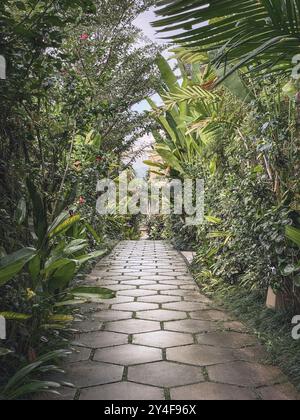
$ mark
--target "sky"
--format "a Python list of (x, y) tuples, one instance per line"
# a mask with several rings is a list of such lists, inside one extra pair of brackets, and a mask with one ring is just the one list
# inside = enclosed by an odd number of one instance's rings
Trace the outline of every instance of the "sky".
[(152, 41), (162, 44), (162, 40), (160, 39), (159, 35), (156, 34), (156, 29), (151, 26), (151, 22), (155, 21), (157, 18), (154, 12), (153, 8), (143, 13), (135, 20), (134, 24), (138, 27), (143, 30), (145, 36), (146, 36)]
[[(156, 29), (151, 26), (151, 22), (155, 21), (157, 18), (154, 11), (154, 8), (151, 9), (141, 14), (134, 22), (135, 26), (142, 30), (145, 37), (149, 38), (149, 40), (156, 43), (160, 45), (164, 44), (163, 40), (160, 39), (160, 35), (156, 33)], [(134, 107), (135, 110), (140, 111), (146, 110), (150, 110), (151, 108), (147, 102), (144, 101)], [(153, 97), (154, 101), (159, 102), (159, 95)]]
[[(151, 22), (153, 22), (156, 18), (156, 16), (153, 9), (150, 9), (139, 16), (134, 22), (135, 25), (142, 30), (145, 36), (149, 38), (153, 42), (155, 42), (159, 44), (163, 44), (163, 42), (158, 34), (156, 34), (156, 30), (151, 26)], [(149, 167), (142, 162), (150, 157), (146, 153), (139, 157), (136, 161), (133, 166), (137, 174), (137, 176), (143, 178), (146, 174)], [(145, 135), (136, 145), (136, 149), (138, 149), (145, 144), (146, 145), (151, 145), (153, 140), (151, 136)], [(134, 110), (141, 112), (151, 109), (149, 105), (146, 101), (144, 101), (134, 107)], [(159, 96), (152, 98), (157, 102), (159, 102)]]
[[(135, 25), (143, 31), (145, 37), (148, 37), (151, 41), (156, 43), (160, 45), (164, 45), (165, 41), (161, 39), (161, 34), (156, 33), (156, 29), (151, 26), (151, 22), (157, 20), (157, 16), (155, 15), (154, 8), (153, 8), (141, 14), (134, 22)], [(143, 161), (148, 159), (148, 155), (145, 155), (140, 158), (138, 158), (133, 166), (137, 173), (138, 177), (143, 177), (147, 174), (148, 166), (144, 165)], [(133, 109), (139, 112), (143, 112), (145, 110), (149, 110), (151, 109), (149, 105), (146, 101), (142, 101), (141, 103), (136, 105)], [(136, 146), (138, 150), (142, 144), (151, 144), (151, 136), (144, 136)], [(152, 99), (159, 105), (161, 104), (161, 100), (157, 94)], [(170, 53), (168, 52), (166, 47), (166, 51), (162, 53), (166, 58), (170, 57)], [(208, 22), (200, 23), (199, 26), (205, 26)], [(171, 64), (172, 66), (172, 60), (170, 60)]]

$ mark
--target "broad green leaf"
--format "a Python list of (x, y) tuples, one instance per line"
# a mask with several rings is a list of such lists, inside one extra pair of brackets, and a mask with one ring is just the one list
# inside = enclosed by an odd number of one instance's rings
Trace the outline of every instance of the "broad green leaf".
[(68, 263), (59, 268), (52, 274), (50, 279), (48, 280), (49, 288), (51, 291), (60, 290), (64, 290), (69, 284), (73, 279), (75, 275), (77, 267), (76, 262), (70, 260)]
[(64, 254), (67, 255), (72, 255), (84, 249), (88, 246), (88, 241), (85, 239), (78, 239), (71, 241), (63, 250)]
[(29, 263), (28, 267), (30, 275), (34, 283), (35, 282), (36, 282), (40, 273), (41, 265), (41, 259), (39, 255), (35, 255), (34, 257)]
[(116, 294), (112, 291), (106, 288), (97, 287), (81, 286), (83, 287), (78, 287), (70, 290), (70, 293), (74, 295), (74, 296), (83, 297), (87, 296), (88, 297), (92, 297), (97, 296), (95, 297), (100, 297), (103, 299), (107, 299), (114, 298)]
[[(7, 396), (11, 397), (11, 399), (15, 398), (21, 395), (30, 394), (29, 390), (31, 389), (30, 384), (22, 386), (25, 380), (27, 381), (29, 377), (33, 372), (37, 371), (43, 364), (48, 362), (52, 360), (57, 360), (58, 358), (65, 357), (71, 353), (64, 350), (58, 350), (46, 354), (38, 359), (37, 361), (33, 363), (28, 365), (21, 369), (12, 377), (10, 379), (6, 385), (3, 390), (3, 394)], [(36, 387), (33, 388), (36, 389)]]
[[(54, 230), (66, 220), (70, 218), (70, 214), (69, 211), (65, 210), (64, 210), (57, 216), (49, 227), (48, 230), (48, 235), (51, 236)], [(70, 209), (74, 211), (76, 209), (74, 208)]]
[(145, 160), (143, 163), (148, 166), (155, 167), (161, 169), (165, 169), (165, 165), (161, 164), (162, 163), (153, 162), (149, 160)]
[(298, 277), (294, 279), (294, 283), (296, 287), (300, 287), (300, 276), (298, 276)]
[(172, 91), (176, 90), (176, 88), (179, 88), (178, 80), (166, 59), (161, 55), (159, 54), (156, 60), (156, 64), (158, 65), (160, 72), (162, 76), (162, 80), (167, 84), (169, 90)]
[(27, 209), (26, 206), (26, 202), (24, 198), (22, 198), (19, 202), (16, 211), (16, 218), (18, 225), (22, 225), (26, 218), (26, 213)]
[(87, 303), (88, 301), (88, 299), (83, 299), (77, 298), (79, 299), (74, 298), (76, 299), (70, 300), (62, 301), (55, 304), (55, 307), (73, 306), (81, 305)]
[(50, 238), (51, 238), (60, 234), (67, 230), (75, 224), (79, 222), (81, 218), (81, 216), (80, 215), (76, 215), (72, 216), (68, 215), (67, 217), (63, 217), (62, 215), (60, 216), (64, 219), (63, 220), (60, 224), (55, 225), (57, 224), (55, 223), (53, 228), (49, 229), (48, 234)]
[(60, 314), (56, 314), (49, 317), (49, 321), (54, 322), (59, 322), (66, 323), (73, 322), (74, 318), (74, 317), (70, 315)]
[(32, 316), (30, 315), (20, 313), (12, 312), (0, 312), (0, 316), (1, 316), (7, 320), (14, 321), (25, 321), (32, 318)]
[(23, 268), (36, 254), (36, 250), (33, 248), (24, 248), (14, 253), (4, 257), (0, 261), (0, 286), (2, 286), (18, 274)]
[(55, 259), (52, 259), (47, 261), (45, 265), (45, 269), (43, 270), (43, 274), (45, 274), (48, 276), (50, 276), (54, 271), (59, 269), (73, 261), (68, 258), (59, 258)]
[(29, 194), (31, 198), (33, 209), (33, 215), (35, 232), (38, 238), (38, 247), (41, 246), (46, 236), (47, 232), (48, 225), (47, 220), (47, 214), (44, 206), (43, 199), (41, 195), (30, 178), (27, 178), (26, 182)]
[(300, 229), (295, 228), (291, 226), (287, 226), (286, 229), (286, 236), (297, 245), (300, 247)]
[(214, 231), (216, 232), (212, 232), (208, 233), (207, 237), (212, 239), (217, 238), (226, 238), (231, 235), (230, 232)]
[(295, 265), (289, 264), (291, 265), (287, 265), (283, 270), (282, 274), (285, 276), (289, 276), (295, 273), (295, 272), (299, 271), (299, 267), (298, 269)]
[(157, 145), (156, 148), (157, 153), (163, 158), (167, 165), (171, 167), (175, 170), (181, 173), (184, 173), (183, 169), (179, 161), (174, 155), (173, 153), (167, 146), (163, 145)]
[(76, 257), (75, 260), (76, 260), (81, 264), (82, 264), (92, 259), (96, 259), (101, 257), (105, 255), (107, 253), (107, 249), (106, 249), (104, 250), (103, 250), (92, 252), (88, 254), (80, 256), (81, 257)]
[(56, 323), (58, 324), (52, 323), (54, 324), (45, 324), (41, 325), (41, 327), (40, 328), (44, 330), (59, 330), (66, 331), (66, 325), (62, 323), (60, 324)]
[(0, 357), (6, 356), (7, 355), (13, 353), (12, 351), (6, 348), (0, 347)]
[(85, 223), (85, 225), (88, 231), (97, 242), (99, 243), (101, 242), (101, 238), (100, 237), (96, 231), (91, 224), (87, 223)]
[(216, 224), (220, 224), (222, 223), (222, 219), (221, 219), (217, 217), (211, 216), (207, 215), (209, 216), (205, 216), (205, 219), (210, 223)]

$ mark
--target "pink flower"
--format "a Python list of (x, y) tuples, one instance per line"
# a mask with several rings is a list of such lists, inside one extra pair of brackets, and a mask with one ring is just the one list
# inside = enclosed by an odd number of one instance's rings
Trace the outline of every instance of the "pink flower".
[(81, 205), (85, 204), (85, 200), (84, 197), (80, 196), (79, 200), (79, 204)]
[(80, 40), (88, 40), (89, 39), (89, 35), (87, 33), (83, 33), (82, 35), (81, 33)]

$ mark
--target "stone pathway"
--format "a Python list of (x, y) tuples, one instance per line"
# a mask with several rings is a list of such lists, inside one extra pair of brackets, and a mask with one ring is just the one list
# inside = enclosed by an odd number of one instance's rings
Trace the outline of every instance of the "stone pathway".
[(101, 400), (214, 400), (297, 399), (297, 393), (278, 368), (263, 364), (265, 357), (264, 351), (253, 336), (248, 333), (245, 326), (217, 308), (211, 301), (201, 294), (189, 272), (183, 257), (166, 243), (159, 241), (126, 241), (119, 244), (111, 254), (100, 262), (87, 278), (85, 283), (105, 286), (117, 292), (116, 298), (99, 304), (87, 304), (82, 308), (86, 319), (75, 327), (81, 331), (75, 339), (76, 351), (67, 364), (65, 380), (74, 384), (76, 389), (64, 388), (61, 399)]

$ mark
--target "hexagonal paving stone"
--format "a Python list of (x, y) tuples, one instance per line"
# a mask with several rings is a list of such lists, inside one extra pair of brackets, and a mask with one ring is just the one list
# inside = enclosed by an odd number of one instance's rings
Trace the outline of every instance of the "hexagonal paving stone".
[(169, 349), (167, 351), (167, 360), (194, 365), (205, 366), (214, 365), (220, 363), (230, 362), (231, 361), (236, 360), (234, 354), (231, 350), (197, 345), (192, 345), (188, 346), (180, 347)]
[[(94, 319), (86, 319), (88, 320), (78, 321), (77, 321), (72, 324), (72, 328), (81, 333), (85, 333), (94, 332), (100, 331), (102, 329), (103, 323)], [(94, 317), (97, 314), (93, 314)]]
[(139, 302), (158, 303), (166, 303), (177, 302), (181, 300), (181, 297), (179, 296), (172, 296), (156, 295), (153, 295), (149, 296), (140, 297), (137, 299)]
[(94, 318), (104, 322), (110, 321), (114, 321), (127, 319), (131, 319), (133, 316), (133, 312), (127, 312), (112, 310), (106, 310), (108, 311), (103, 311), (98, 313), (94, 315)]
[(157, 275), (161, 275), (174, 276), (176, 275), (175, 270), (176, 269), (170, 268), (161, 268), (160, 265), (158, 269), (156, 269)]
[(244, 347), (257, 344), (257, 340), (253, 336), (246, 334), (231, 332), (220, 332), (216, 333), (201, 334), (197, 336), (197, 340), (199, 344), (208, 345), (224, 348), (238, 349)]
[(87, 387), (100, 385), (108, 383), (116, 382), (122, 380), (123, 372), (124, 368), (121, 366), (114, 365), (96, 362), (91, 362), (89, 361), (87, 362), (74, 363), (65, 367), (66, 374), (62, 376), (57, 375), (57, 377), (61, 377), (63, 381), (71, 383), (77, 388), (83, 388)]
[(300, 395), (296, 390), (294, 386), (288, 383), (285, 384), (277, 385), (267, 387), (259, 388), (257, 391), (263, 400), (272, 401), (296, 401), (300, 400)]
[(231, 317), (227, 314), (221, 311), (215, 310), (199, 310), (201, 311), (191, 312), (190, 315), (192, 319), (195, 319), (213, 321), (229, 321)]
[(134, 311), (134, 312), (138, 311), (142, 311), (158, 309), (159, 308), (158, 304), (145, 303), (141, 302), (131, 302), (133, 303), (121, 304), (116, 304), (112, 306), (113, 311), (114, 310), (121, 311)]
[(107, 401), (112, 400), (127, 401), (134, 400), (132, 401), (153, 400), (164, 400), (164, 390), (155, 387), (131, 383), (129, 382), (119, 382), (114, 384), (104, 385), (100, 386), (82, 390), (80, 396), (80, 400), (94, 400), (98, 401), (102, 400)]
[(122, 282), (122, 284), (138, 286), (150, 285), (154, 285), (157, 283), (154, 281), (149, 280), (145, 280), (139, 279), (141, 280), (134, 280), (130, 281)]
[(174, 320), (185, 319), (187, 318), (187, 314), (184, 312), (175, 311), (161, 310), (154, 310), (150, 311), (145, 311), (137, 312), (136, 316), (140, 319), (146, 319), (163, 322), (164, 321), (170, 321)]
[(183, 331), (189, 333), (190, 333), (213, 332), (218, 330), (219, 329), (216, 323), (211, 322), (207, 321), (203, 321), (188, 319), (189, 320), (174, 321), (165, 323), (165, 330), (182, 332)]
[(100, 277), (94, 277), (93, 275), (93, 278), (89, 278), (86, 280), (90, 280), (94, 282), (95, 283), (99, 283), (100, 281), (102, 285), (105, 286), (114, 285), (118, 285), (119, 283), (118, 281), (112, 280), (102, 280), (98, 278)]
[(142, 286), (141, 285), (141, 289), (146, 290), (152, 290), (157, 291), (178, 289), (178, 286), (175, 285), (173, 286), (161, 284), (154, 284), (156, 285)]
[(129, 368), (128, 373), (128, 378), (130, 381), (163, 387), (171, 387), (203, 381), (204, 379), (201, 368), (179, 365), (175, 363), (165, 362), (155, 363), (147, 364)]
[[(132, 302), (134, 301), (134, 297), (128, 296), (125, 295), (125, 296), (120, 295), (120, 293), (125, 293), (123, 292), (118, 292), (116, 297), (112, 299), (103, 299), (100, 301), (105, 302), (109, 302), (110, 305), (121, 303), (127, 303)], [(130, 292), (129, 290), (128, 292)]]
[(74, 363), (83, 361), (87, 361), (89, 360), (92, 353), (92, 350), (89, 348), (72, 346), (74, 347), (70, 350), (72, 350), (72, 354), (67, 357), (66, 360), (67, 363)]
[(267, 364), (267, 363), (269, 356), (266, 349), (262, 345), (258, 344), (256, 346), (248, 347), (241, 349), (239, 349), (235, 351), (236, 357), (237, 360), (242, 361), (257, 362), (263, 364)]
[(104, 362), (123, 365), (135, 365), (143, 363), (152, 362), (162, 360), (162, 353), (160, 349), (155, 348), (145, 347), (137, 345), (127, 344), (129, 345), (124, 345), (105, 349), (97, 350), (94, 357), (94, 360)]
[[(138, 280), (139, 278), (139, 276), (124, 276), (120, 275), (116, 276), (117, 275), (110, 277), (110, 276), (105, 277), (105, 281), (110, 280), (114, 280), (118, 282), (121, 282), (129, 280)], [(100, 284), (102, 280), (99, 280), (99, 282)]]
[(190, 291), (186, 290), (184, 295), (183, 296), (184, 301), (191, 302), (199, 302), (208, 304), (210, 306), (214, 305), (213, 304), (213, 302), (197, 291)]
[(178, 333), (166, 331), (159, 331), (153, 332), (143, 334), (133, 335), (133, 343), (136, 344), (144, 345), (162, 348), (166, 348), (186, 345), (193, 344), (194, 340), (191, 334)]
[(97, 349), (100, 348), (117, 345), (126, 344), (128, 343), (128, 339), (127, 335), (107, 332), (97, 332), (93, 333), (80, 334), (80, 336), (76, 337), (74, 343), (79, 346)]
[[(83, 322), (73, 324), (85, 333), (78, 335), (74, 342), (75, 352), (67, 361), (67, 375), (60, 379), (74, 383), (76, 387), (85, 388), (80, 390), (80, 400), (131, 400), (142, 399), (157, 400), (164, 399), (163, 387), (171, 388), (171, 398), (181, 400), (248, 400), (258, 398), (274, 400), (287, 399), (298, 399), (291, 384), (277, 384), (287, 380), (278, 369), (256, 363), (264, 352), (251, 335), (241, 334), (247, 332), (246, 326), (236, 321), (232, 321), (230, 316), (215, 306), (210, 299), (202, 295), (192, 277), (176, 251), (163, 241), (123, 241), (115, 249), (110, 256), (103, 259), (86, 279), (81, 279), (79, 284), (100, 285), (116, 291), (118, 295), (113, 299), (84, 305), (79, 310), (84, 314), (89, 314)], [(75, 391), (68, 389), (62, 399), (75, 399)], [(205, 382), (201, 366), (206, 366), (210, 382)], [(124, 373), (123, 366), (129, 366), (128, 373), (128, 382), (122, 381)], [(162, 349), (166, 349), (168, 361), (163, 361)], [(132, 344), (128, 344), (129, 334), (133, 334)], [(193, 334), (197, 334), (198, 344), (194, 344)], [(99, 331), (105, 321), (105, 331)], [(191, 319), (185, 319), (187, 311)], [(160, 330), (162, 321), (165, 329)], [(253, 387), (259, 387), (254, 394)], [(133, 383), (129, 381), (140, 382), (144, 384)], [(89, 360), (94, 355), (95, 361)], [(95, 355), (91, 349), (96, 349)]]
[(122, 284), (118, 285), (114, 285), (108, 288), (111, 288), (109, 289), (114, 291), (131, 290), (135, 290), (136, 288), (136, 286), (133, 286)]
[(88, 314), (92, 314), (98, 312), (109, 309), (109, 305), (107, 304), (91, 303), (87, 303), (82, 305), (81, 306), (79, 312), (84, 315)]
[(122, 270), (123, 275), (125, 276), (129, 275), (127, 276), (138, 276), (138, 277), (142, 275), (143, 271), (142, 268), (139, 267), (138, 269), (134, 270), (135, 269)]
[(175, 310), (184, 311), (193, 311), (198, 310), (207, 309), (207, 305), (202, 303), (190, 302), (178, 302), (176, 303), (172, 303), (164, 304), (161, 306), (165, 309)]
[(150, 280), (154, 281), (167, 280), (173, 280), (175, 277), (172, 275), (173, 276), (161, 275), (156, 274), (150, 275), (147, 274), (142, 276), (143, 280)]
[(134, 298), (137, 297), (150, 296), (155, 295), (155, 291), (145, 290), (139, 289), (135, 289), (137, 290), (123, 291), (118, 293), (118, 295), (123, 296), (130, 296)]
[(198, 289), (199, 288), (195, 285), (183, 285), (179, 286), (180, 289), (188, 291), (197, 291)]
[(231, 363), (226, 363), (221, 365), (208, 367), (208, 372), (209, 376), (212, 381), (248, 387), (256, 387), (266, 385), (271, 385), (275, 383), (281, 382), (285, 379), (281, 371), (277, 368), (270, 366), (266, 366), (255, 363), (241, 362), (235, 362)]
[[(187, 290), (177, 289), (173, 289), (175, 290), (165, 290), (161, 291), (161, 294), (164, 295), (178, 296), (182, 296), (183, 298), (189, 294), (191, 292)], [(196, 301), (199, 302), (200, 302), (200, 292), (199, 294), (199, 300)], [(197, 293), (196, 291), (195, 293)]]
[(205, 383), (198, 384), (180, 387), (175, 389), (171, 389), (171, 399), (174, 400), (183, 400), (181, 401), (196, 400), (200, 401), (217, 400), (229, 401), (232, 400), (255, 400), (256, 396), (253, 392), (247, 389), (243, 389), (236, 386), (227, 385), (221, 384), (209, 383), (205, 382)]
[(113, 322), (106, 324), (106, 330), (130, 334), (134, 334), (153, 331), (157, 331), (160, 330), (160, 323), (158, 322), (152, 321), (148, 321), (136, 319), (131, 319), (133, 320), (119, 321)]
[(234, 322), (225, 322), (223, 325), (225, 330), (226, 329), (231, 331), (240, 332), (247, 332), (248, 330), (246, 326), (240, 322), (236, 321), (232, 321)]
[(170, 285), (184, 286), (185, 285), (191, 285), (193, 284), (192, 280), (190, 281), (183, 281), (174, 279), (172, 280), (161, 280), (160, 279), (159, 284)]

